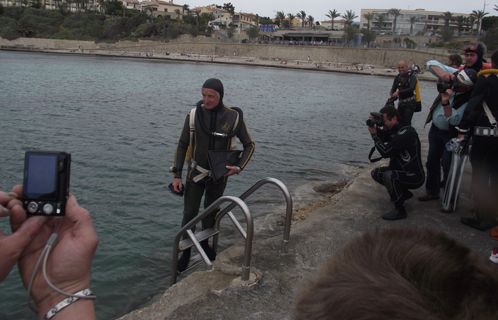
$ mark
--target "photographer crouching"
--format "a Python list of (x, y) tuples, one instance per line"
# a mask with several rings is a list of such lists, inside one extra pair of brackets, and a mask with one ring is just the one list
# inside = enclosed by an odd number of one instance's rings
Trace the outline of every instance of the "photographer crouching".
[(401, 119), (398, 110), (392, 105), (387, 104), (378, 113), (372, 112), (367, 123), (369, 132), (370, 132), (374, 141), (376, 149), (383, 158), (390, 158), (389, 165), (376, 168), (371, 172), (372, 178), (377, 182), (386, 187), (390, 197), (395, 206), (395, 209), (383, 215), (382, 218), (386, 220), (395, 220), (407, 218), (407, 212), (404, 205), (405, 200), (409, 199), (414, 196), (408, 189), (416, 189), (422, 186), (425, 180), (425, 174), (421, 159), (421, 147), (418, 135), (414, 128)]

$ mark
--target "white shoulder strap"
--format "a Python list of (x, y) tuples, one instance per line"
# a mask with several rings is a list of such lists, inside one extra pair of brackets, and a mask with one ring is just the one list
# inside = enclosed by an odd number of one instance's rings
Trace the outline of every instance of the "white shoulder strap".
[(497, 126), (497, 122), (494, 117), (489, 108), (486, 102), (483, 99), (482, 103), (484, 110), (487, 116), (490, 123), (493, 127), (495, 127)]
[[(233, 136), (231, 139), (231, 145), (230, 149), (233, 150), (237, 149), (236, 148), (236, 136)], [(236, 128), (237, 128), (239, 120), (239, 114), (240, 113), (236, 112), (237, 114), (233, 129), (234, 131), (235, 129)]]

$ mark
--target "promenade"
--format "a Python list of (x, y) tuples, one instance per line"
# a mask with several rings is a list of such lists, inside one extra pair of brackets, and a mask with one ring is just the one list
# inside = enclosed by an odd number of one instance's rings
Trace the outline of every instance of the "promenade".
[[(384, 187), (374, 182), (370, 176), (371, 169), (388, 161), (382, 160), (371, 167), (365, 169), (339, 193), (332, 196), (327, 205), (314, 211), (303, 221), (295, 225), (292, 229), (287, 254), (280, 253), (282, 235), (265, 240), (255, 239), (253, 244), (251, 266), (251, 279), (247, 282), (240, 281), (240, 276), (244, 246), (241, 242), (220, 253), (217, 257), (212, 271), (201, 271), (206, 268), (200, 265), (197, 270), (167, 290), (160, 300), (147, 307), (123, 316), (120, 320), (175, 319), (266, 319), (270, 320), (283, 319), (290, 320), (293, 300), (303, 281), (315, 272), (325, 260), (343, 248), (349, 240), (369, 230), (400, 227), (419, 228), (429, 228), (442, 231), (467, 246), (476, 254), (492, 264), (488, 259), (493, 247), (498, 245), (490, 236), (490, 230), (484, 232), (473, 229), (460, 222), (460, 217), (471, 217), (473, 201), (470, 197), (470, 163), (466, 165), (460, 193), (460, 198), (456, 212), (449, 214), (440, 213), (441, 201), (420, 202), (416, 198), (425, 192), (425, 185), (417, 190), (413, 190), (414, 197), (406, 202), (408, 218), (396, 221), (386, 221), (381, 219), (381, 215), (391, 210), (393, 206)], [(423, 161), (425, 164), (428, 149), (427, 136), (421, 137), (423, 153)], [(338, 181), (326, 181), (321, 184), (330, 184)]]

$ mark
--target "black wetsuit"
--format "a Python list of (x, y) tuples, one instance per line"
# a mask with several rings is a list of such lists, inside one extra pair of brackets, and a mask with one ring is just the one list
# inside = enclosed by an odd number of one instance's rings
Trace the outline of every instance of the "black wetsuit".
[(402, 119), (406, 121), (410, 125), (416, 106), (416, 98), (414, 92), (417, 83), (417, 79), (414, 73), (410, 71), (408, 71), (403, 78), (399, 73), (393, 82), (393, 85), (390, 92), (391, 95), (399, 89), (398, 104), (398, 110)]
[(415, 129), (401, 119), (391, 130), (385, 131), (378, 128), (376, 133), (372, 135), (377, 150), (383, 158), (390, 158), (389, 167), (377, 167), (371, 173), (373, 179), (386, 187), (391, 198), (396, 206), (403, 206), (406, 197), (408, 189), (416, 189), (423, 185), (425, 178), (425, 174), (421, 158), (421, 147), (418, 135)]
[[(197, 107), (196, 113), (195, 130), (192, 145), (192, 157), (201, 168), (209, 169), (207, 154), (207, 150), (230, 150), (230, 138), (226, 137), (216, 137), (204, 131), (198, 121), (203, 121), (208, 132), (224, 133), (229, 134), (233, 131), (237, 115), (237, 111), (227, 107), (221, 103), (216, 108), (209, 110), (202, 106)], [(206, 208), (217, 199), (222, 196), (226, 186), (227, 178), (225, 177), (215, 181), (207, 177), (201, 180), (196, 183), (192, 180), (199, 172), (192, 170), (189, 166), (186, 180), (182, 226), (186, 225), (190, 221), (198, 214), (199, 209), (202, 196), (205, 192), (204, 208)], [(190, 142), (190, 112), (186, 118), (177, 147), (175, 157), (175, 166), (178, 170), (175, 174), (175, 178), (182, 178), (182, 169)], [(242, 120), (241, 127), (236, 136), (242, 144), (243, 148), (243, 152), (238, 166), (243, 170), (254, 152), (255, 145), (248, 132), (245, 122)], [(215, 219), (215, 212), (202, 220), (202, 230), (213, 227)], [(191, 229), (195, 232), (195, 228)]]

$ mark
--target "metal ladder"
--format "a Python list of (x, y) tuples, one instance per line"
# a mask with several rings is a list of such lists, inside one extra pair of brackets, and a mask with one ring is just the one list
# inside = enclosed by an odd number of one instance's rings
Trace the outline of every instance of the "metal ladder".
[[(286, 215), (283, 239), (281, 249), (282, 253), (286, 253), (289, 240), (292, 214), (292, 199), (288, 190), (282, 182), (273, 178), (264, 178), (256, 183), (239, 197), (225, 196), (219, 198), (201, 213), (184, 226), (177, 234), (174, 239), (173, 250), (172, 268), (171, 285), (176, 283), (177, 276), (182, 274), (204, 262), (207, 266), (208, 270), (212, 270), (212, 264), (199, 243), (213, 236), (213, 248), (216, 252), (218, 242), (220, 222), (223, 217), (228, 214), (228, 215), (245, 240), (245, 247), (241, 278), (244, 281), (248, 281), (250, 274), (250, 266), (254, 228), (252, 216), (244, 200), (265, 184), (273, 184), (280, 188), (284, 195), (286, 200)], [(214, 211), (224, 202), (231, 202), (228, 206), (219, 213), (217, 217), (213, 228), (204, 230), (195, 234), (191, 230), (197, 223)], [(179, 252), (195, 246), (200, 255), (192, 256), (185, 271), (181, 272), (177, 271), (178, 258)], [(245, 217), (247, 227), (245, 231), (231, 211), (231, 210), (237, 206), (241, 208)], [(186, 232), (189, 239), (180, 240)]]

